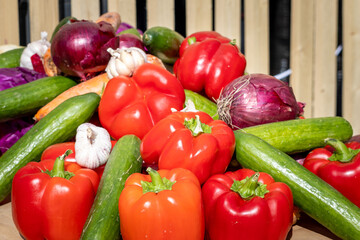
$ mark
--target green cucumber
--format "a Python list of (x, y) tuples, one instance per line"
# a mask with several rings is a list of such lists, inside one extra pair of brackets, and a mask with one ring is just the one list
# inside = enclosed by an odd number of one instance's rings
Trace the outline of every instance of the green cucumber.
[(177, 59), (178, 59), (179, 55), (179, 49), (181, 44), (184, 39), (182, 35), (175, 31), (169, 28), (160, 26), (156, 26), (148, 29), (144, 32), (143, 37), (143, 42), (147, 49), (149, 53), (156, 56), (161, 59), (164, 63), (169, 64), (174, 64)]
[(76, 18), (71, 16), (66, 16), (68, 17), (65, 17), (58, 23), (53, 32), (51, 37), (50, 42), (51, 43), (53, 39), (56, 34), (60, 29), (63, 26), (67, 24), (71, 24), (72, 21), (77, 20)]
[(124, 187), (126, 179), (133, 173), (141, 171), (142, 163), (142, 159), (140, 153), (140, 146), (141, 140), (134, 135), (125, 135), (117, 141), (110, 155), (105, 167), (92, 208), (91, 209), (83, 229), (81, 239), (91, 239), (104, 240), (111, 239), (113, 240), (120, 239), (120, 223), (118, 205), (120, 194)]
[(187, 101), (190, 100), (194, 103), (195, 107), (197, 110), (205, 112), (209, 114), (214, 120), (219, 119), (217, 112), (217, 104), (207, 98), (197, 93), (190, 90), (184, 89), (186, 98), (185, 103), (186, 105), (187, 103)]
[(269, 174), (277, 181), (286, 183), (292, 191), (294, 199), (294, 203), (303, 211), (342, 239), (360, 239), (360, 209), (340, 193), (324, 181), (309, 171), (285, 153), (274, 147), (260, 138), (250, 134), (240, 131), (235, 131), (236, 145), (236, 158), (242, 167), (251, 169), (255, 171), (264, 172)]
[(320, 118), (297, 119), (264, 124), (245, 128), (235, 131), (243, 131), (259, 137), (280, 150), (286, 153), (290, 154), (309, 151), (315, 148), (325, 146), (324, 138), (334, 138), (343, 141), (345, 141), (351, 138), (353, 134), (353, 130), (351, 124), (345, 119), (341, 117), (322, 117)]
[(0, 91), (0, 122), (7, 121), (16, 118), (24, 116), (28, 116), (36, 113), (39, 109), (45, 105), (61, 93), (77, 84), (76, 82), (66, 77), (60, 76), (55, 76), (53, 77), (47, 77), (43, 78), (21, 85), (11, 88)]
[(10, 192), (13, 177), (17, 171), (31, 161), (39, 161), (42, 153), (48, 146), (70, 140), (71, 138), (75, 136), (77, 127), (81, 124), (89, 120), (97, 108), (101, 98), (95, 92), (73, 97), (67, 100), (62, 103), (38, 122), (9, 149), (0, 157), (0, 202), (5, 199)]
[(23, 47), (19, 48), (18, 48), (10, 50), (0, 54), (0, 68), (12, 68), (19, 67), (20, 65), (20, 60), (22, 53), (23, 52), (25, 48)]

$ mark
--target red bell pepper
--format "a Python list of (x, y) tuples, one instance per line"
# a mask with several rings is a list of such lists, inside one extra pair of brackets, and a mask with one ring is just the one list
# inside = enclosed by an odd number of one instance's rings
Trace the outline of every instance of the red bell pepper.
[(256, 174), (253, 170), (247, 169), (239, 169), (237, 171), (214, 175), (208, 179), (202, 187), (202, 191), (205, 213), (206, 236), (213, 240), (249, 239), (254, 240), (285, 240), (293, 222), (293, 196), (291, 190), (286, 184), (279, 182), (275, 182), (273, 178), (268, 174), (261, 172)]
[(180, 82), (169, 72), (165, 69), (154, 64), (147, 63), (140, 66), (134, 73), (132, 77), (119, 76), (111, 79), (106, 86), (99, 105), (99, 116), (102, 126), (109, 132), (111, 136), (117, 139), (127, 134), (133, 134), (137, 136), (141, 139), (153, 126), (158, 121), (171, 113), (171, 109), (182, 110), (185, 99), (185, 94)]
[[(73, 172), (83, 167), (76, 163), (75, 156), (76, 152), (75, 151), (75, 142), (62, 142), (64, 143), (60, 143), (54, 144), (46, 148), (43, 152), (41, 156), (41, 160), (43, 164), (47, 164), (46, 167), (47, 169), (52, 168), (52, 164), (53, 165), (51, 161), (43, 161), (46, 160), (51, 160), (55, 159), (62, 154), (68, 149), (72, 151), (69, 155), (65, 157), (65, 167), (68, 171)], [(98, 173), (100, 180), (101, 178), (106, 164), (104, 164), (94, 169), (93, 170)], [(113, 148), (116, 142), (116, 141), (112, 140), (111, 142), (112, 146)]]
[[(99, 182), (99, 178), (96, 172), (92, 170), (83, 168), (78, 170), (73, 173), (64, 168), (64, 162), (65, 154), (55, 160), (46, 160), (39, 162), (30, 162), (18, 171), (13, 178), (11, 198), (12, 200), (12, 214), (15, 225), (22, 236), (27, 240), (46, 239), (50, 240), (63, 239), (71, 240), (80, 238), (82, 230), (94, 200)], [(52, 161), (53, 165), (52, 169), (46, 168), (49, 164), (48, 161)]]
[(140, 148), (140, 152), (145, 164), (152, 166), (157, 164), (159, 169), (185, 168), (191, 170), (198, 178), (201, 184), (212, 175), (218, 173), (224, 173), (230, 162), (235, 148), (235, 139), (234, 134), (230, 127), (222, 120), (214, 120), (205, 112), (197, 111), (199, 112), (175, 112), (160, 121), (146, 134), (141, 143)]
[(360, 185), (360, 143), (353, 141), (345, 144), (338, 140), (334, 139), (327, 139), (326, 142), (327, 146), (323, 148), (318, 148), (311, 151), (306, 157), (304, 161), (303, 166), (331, 185), (356, 205), (360, 208), (360, 192), (358, 189)]
[(229, 39), (216, 32), (210, 31), (205, 31), (201, 32), (196, 32), (185, 38), (180, 47), (179, 53), (179, 57), (175, 63), (173, 69), (176, 76), (182, 84), (184, 88), (200, 93), (205, 93), (209, 99), (214, 100), (218, 99), (221, 91), (227, 84), (236, 78), (243, 75), (246, 65), (246, 60), (244, 56), (239, 50), (237, 46)]
[(123, 239), (130, 240), (161, 239), (182, 240), (186, 239), (197, 240), (204, 240), (204, 220), (203, 205), (201, 197), (201, 187), (195, 175), (189, 170), (179, 168), (170, 170), (162, 170), (156, 171), (148, 167), (147, 171), (150, 175), (137, 173), (130, 175), (126, 182), (123, 190), (120, 195), (119, 202), (120, 229)]

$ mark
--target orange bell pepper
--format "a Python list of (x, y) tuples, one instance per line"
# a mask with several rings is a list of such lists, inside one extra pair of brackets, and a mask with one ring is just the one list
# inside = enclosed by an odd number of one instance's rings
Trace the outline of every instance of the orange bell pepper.
[(132, 174), (127, 180), (119, 199), (119, 206), (120, 226), (121, 234), (124, 240), (161, 239), (181, 240), (185, 239), (192, 240), (203, 240), (205, 226), (200, 184), (197, 178), (191, 171), (181, 168), (177, 168), (170, 170), (162, 170), (156, 171), (148, 167), (147, 171), (149, 175), (137, 173)]

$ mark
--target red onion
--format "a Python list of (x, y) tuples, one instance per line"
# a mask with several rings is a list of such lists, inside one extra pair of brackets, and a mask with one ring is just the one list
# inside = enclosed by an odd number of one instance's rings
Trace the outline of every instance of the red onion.
[(146, 51), (145, 46), (140, 38), (133, 34), (129, 33), (125, 33), (118, 36), (116, 37), (119, 38), (119, 47), (120, 49), (125, 48), (136, 47), (144, 51)]
[(73, 76), (78, 76), (85, 80), (87, 74), (99, 72), (104, 70), (110, 58), (110, 54), (106, 51), (109, 47), (113, 48), (117, 48), (118, 41), (115, 40), (115, 33), (113, 28), (109, 23), (103, 22), (96, 23), (82, 20), (84, 21), (76, 21), (70, 24), (63, 25), (53, 38), (51, 46), (51, 55), (56, 66), (64, 73)]
[(288, 84), (272, 76), (264, 74), (251, 74), (249, 75), (245, 75), (233, 80), (223, 89), (217, 102), (219, 118), (226, 122), (230, 126), (234, 129), (237, 129), (267, 123), (294, 119), (303, 114), (303, 110), (304, 104), (296, 101), (292, 88), (288, 86)]

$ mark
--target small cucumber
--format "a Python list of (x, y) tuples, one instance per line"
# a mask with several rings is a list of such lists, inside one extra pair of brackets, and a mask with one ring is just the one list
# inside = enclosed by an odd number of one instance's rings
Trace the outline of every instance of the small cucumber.
[(181, 44), (184, 39), (182, 35), (175, 31), (169, 28), (160, 26), (155, 26), (157, 27), (152, 27), (146, 30), (143, 35), (143, 42), (150, 54), (154, 55), (161, 59), (164, 63), (169, 64), (174, 64), (177, 59), (178, 59), (179, 55), (179, 49)]
[[(249, 168), (255, 171), (265, 172), (269, 174), (277, 181), (286, 183), (292, 191), (295, 205), (336, 235), (343, 239), (360, 239), (360, 212), (359, 208), (331, 186), (309, 171), (285, 153), (274, 147), (258, 137), (241, 131), (235, 131), (236, 145), (236, 158), (243, 168)], [(291, 145), (291, 140), (287, 142)]]
[(186, 104), (188, 100), (191, 100), (194, 104), (196, 109), (200, 111), (205, 112), (208, 114), (215, 120), (219, 119), (217, 112), (217, 107), (216, 103), (213, 102), (207, 98), (197, 93), (187, 89), (184, 89), (186, 98), (185, 103)]
[(89, 120), (97, 108), (100, 101), (99, 95), (92, 93), (82, 95), (73, 97), (65, 101), (38, 122), (22, 137), (8, 150), (0, 157), (0, 203), (10, 193), (12, 180), (17, 171), (31, 161), (39, 161), (42, 153), (48, 146), (69, 140), (75, 136), (77, 127), (81, 124)]
[(77, 83), (69, 78), (61, 76), (55, 76), (53, 77), (47, 77), (43, 78), (21, 85), (11, 88), (0, 91), (0, 122), (2, 122), (23, 116), (27, 116), (35, 114), (38, 110), (53, 99), (58, 95), (71, 87), (75, 86)]
[(119, 139), (113, 148), (105, 167), (92, 208), (83, 229), (81, 239), (113, 240), (120, 239), (120, 223), (118, 206), (120, 194), (124, 187), (126, 179), (133, 173), (141, 171), (142, 163), (142, 159), (140, 153), (140, 146), (141, 140), (134, 135), (126, 135)]
[(267, 142), (271, 145), (286, 153), (290, 154), (308, 151), (318, 147), (322, 147), (325, 146), (324, 138), (334, 138), (343, 141), (345, 141), (351, 138), (353, 134), (353, 130), (351, 124), (345, 119), (341, 117), (322, 117), (320, 118), (297, 119), (264, 124), (245, 128), (235, 131), (243, 131), (259, 137)]
[(22, 53), (23, 52), (25, 48), (23, 46), (22, 48), (18, 48), (10, 50), (0, 54), (0, 68), (12, 68), (19, 67), (20, 65), (20, 60)]
[(66, 16), (68, 17), (64, 17), (58, 24), (55, 28), (53, 32), (51, 37), (50, 42), (51, 43), (53, 39), (56, 34), (60, 29), (63, 26), (67, 24), (70, 24), (72, 20), (76, 20), (76, 18), (71, 16)]

